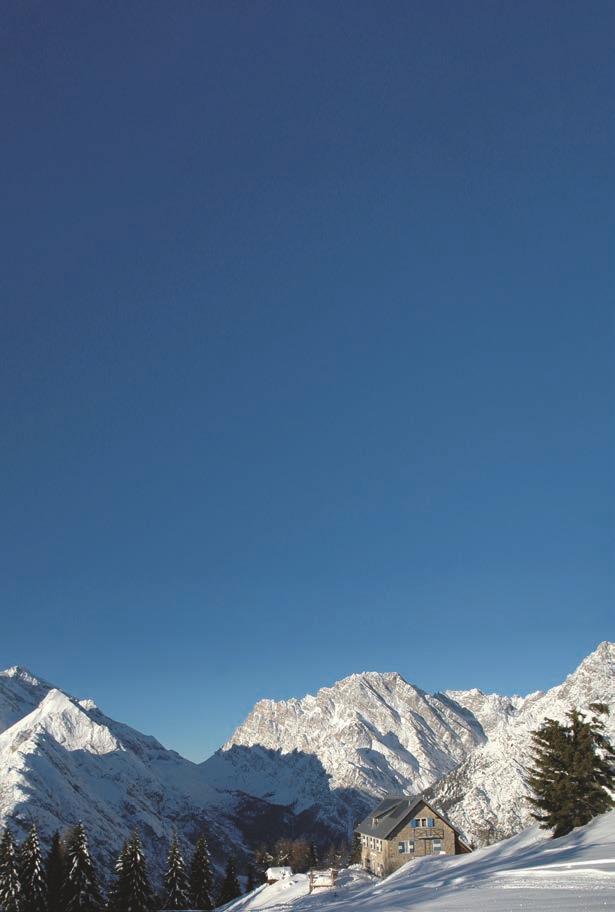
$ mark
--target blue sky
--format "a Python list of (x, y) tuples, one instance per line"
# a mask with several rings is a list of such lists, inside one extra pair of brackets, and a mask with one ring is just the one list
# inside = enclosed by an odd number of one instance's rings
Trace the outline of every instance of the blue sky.
[(1, 439), (0, 666), (20, 663), (198, 760), (217, 747), (259, 698), (303, 695), (356, 670), (395, 670), (427, 689), (471, 687), (523, 693), (556, 683), (601, 640), (613, 637), (613, 372), (612, 280), (607, 235), (613, 220), (612, 80), (606, 59), (613, 11), (608, 3), (190, 3), (153, 2), (124, 4), (20, 3), (3, 8), (0, 66), (3, 191), (0, 362)]

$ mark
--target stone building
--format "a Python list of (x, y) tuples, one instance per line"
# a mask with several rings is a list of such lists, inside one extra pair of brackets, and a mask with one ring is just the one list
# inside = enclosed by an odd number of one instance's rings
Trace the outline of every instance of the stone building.
[(361, 838), (361, 865), (368, 871), (379, 876), (386, 876), (409, 861), (429, 855), (448, 854), (463, 854), (471, 851), (453, 825), (442, 815), (420, 797), (391, 796), (384, 799), (356, 828)]

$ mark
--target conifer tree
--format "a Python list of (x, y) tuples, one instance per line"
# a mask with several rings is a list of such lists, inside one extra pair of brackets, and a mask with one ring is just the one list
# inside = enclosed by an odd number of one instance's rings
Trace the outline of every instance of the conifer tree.
[(121, 851), (118, 857), (114, 867), (115, 876), (110, 885), (107, 898), (107, 908), (108, 912), (120, 912), (123, 903), (122, 890), (122, 879), (125, 861), (128, 848), (128, 840), (125, 840)]
[(307, 841), (303, 839), (296, 839), (291, 844), (291, 848), (287, 863), (295, 873), (305, 873), (310, 867), (310, 847)]
[(261, 845), (255, 850), (254, 857), (256, 869), (258, 872), (260, 882), (264, 882), (266, 878), (265, 874), (267, 869), (274, 864), (274, 859), (272, 854), (265, 845)]
[(74, 829), (70, 837), (66, 852), (66, 873), (63, 891), (63, 912), (98, 912), (102, 906), (102, 901), (98, 882), (90, 854), (85, 829), (81, 822)]
[(256, 886), (255, 874), (254, 869), (252, 865), (248, 865), (247, 871), (246, 886), (245, 893), (247, 894), (252, 893)]
[(326, 868), (336, 867), (337, 863), (337, 850), (335, 844), (331, 843), (325, 854), (324, 859), (324, 863)]
[(4, 912), (20, 912), (22, 898), (18, 859), (15, 843), (10, 829), (7, 827), (4, 831), (0, 844), (0, 909)]
[(361, 862), (362, 848), (361, 841), (361, 837), (359, 833), (355, 831), (353, 838), (351, 850), (349, 864), (358, 864)]
[(318, 853), (316, 844), (312, 841), (309, 846), (309, 865), (311, 869), (318, 869)]
[(230, 857), (227, 863), (225, 877), (222, 883), (218, 897), (217, 905), (223, 905), (240, 896), (241, 890), (237, 876), (236, 865), (234, 858)]
[(119, 912), (149, 912), (154, 906), (154, 899), (139, 833), (135, 830), (130, 840), (125, 843), (116, 865), (116, 878), (111, 890), (109, 901), (109, 906)]
[(572, 746), (572, 758), (571, 779), (574, 797), (573, 810), (573, 827), (584, 825), (596, 816), (612, 808), (614, 804), (611, 794), (615, 785), (615, 750), (605, 735), (605, 725), (601, 716), (610, 714), (608, 706), (602, 703), (593, 703), (589, 708), (593, 714), (589, 720), (575, 708), (567, 713)]
[(37, 828), (33, 823), (28, 836), (21, 847), (20, 856), (20, 875), (22, 890), (22, 912), (45, 912), (47, 905), (47, 893), (46, 880)]
[(62, 912), (63, 908), (63, 886), (65, 878), (65, 848), (58, 831), (53, 834), (50, 850), (47, 857), (46, 864), (47, 906), (48, 912)]
[(166, 894), (165, 892), (164, 908), (168, 910), (174, 910), (187, 909), (189, 905), (189, 884), (185, 866), (178, 842), (177, 835), (175, 835), (168, 854), (167, 869), (164, 879)]
[(209, 910), (213, 908), (213, 875), (210, 857), (205, 837), (201, 836), (197, 841), (191, 863), (190, 878), (190, 893), (193, 910)]
[(549, 719), (545, 720), (539, 729), (532, 733), (534, 766), (529, 770), (526, 781), (532, 792), (528, 799), (534, 809), (532, 815), (544, 829), (551, 829), (555, 838), (566, 834), (576, 827), (586, 824), (595, 816), (614, 806), (610, 793), (615, 785), (613, 766), (615, 752), (604, 734), (604, 723), (599, 716), (609, 713), (605, 704), (593, 704), (589, 707), (593, 714), (589, 720), (574, 707), (567, 713), (568, 725)]

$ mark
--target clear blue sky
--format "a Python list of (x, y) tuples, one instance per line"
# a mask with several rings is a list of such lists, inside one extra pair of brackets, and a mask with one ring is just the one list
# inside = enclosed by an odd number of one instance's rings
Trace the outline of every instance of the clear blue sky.
[(600, 2), (211, 2), (43, 3), (26, 1), (2, 6), (0, 72), (3, 174), (0, 363), (1, 442), (0, 665), (22, 664), (196, 759), (220, 745), (258, 698), (303, 695), (356, 670), (395, 670), (427, 689), (471, 687), (522, 693), (556, 683), (601, 640), (613, 637), (613, 276), (608, 264), (615, 184), (611, 71), (607, 60), (614, 6)]

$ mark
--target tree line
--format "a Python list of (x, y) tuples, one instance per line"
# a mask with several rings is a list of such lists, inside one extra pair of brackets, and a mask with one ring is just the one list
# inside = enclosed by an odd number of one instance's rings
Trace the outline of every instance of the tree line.
[[(89, 848), (85, 826), (80, 822), (63, 839), (58, 831), (53, 835), (48, 853), (43, 855), (36, 825), (32, 825), (26, 839), (18, 845), (9, 827), (5, 828), (0, 843), (0, 912), (155, 912), (159, 910), (199, 910), (207, 912), (242, 895), (236, 860), (232, 856), (228, 859), (223, 880), (216, 885), (206, 838), (202, 836), (197, 840), (189, 865), (183, 858), (177, 835), (173, 839), (168, 853), (162, 891), (157, 893), (152, 886), (148, 866), (138, 830), (126, 841), (117, 859), (106, 896), (103, 892)], [(324, 848), (309, 840), (281, 838), (272, 844), (259, 846), (254, 853), (254, 861), (245, 870), (246, 894), (265, 881), (266, 869), (273, 866), (290, 866), (296, 874), (318, 867), (343, 867), (360, 860), (360, 843), (356, 840), (351, 844), (343, 840)]]
[(281, 838), (272, 844), (261, 844), (255, 851), (254, 855), (255, 859), (254, 866), (257, 877), (264, 880), (265, 871), (272, 866), (290, 866), (294, 873), (305, 873), (311, 869), (332, 867), (338, 869), (360, 861), (360, 845), (355, 839), (352, 844), (343, 839), (336, 843), (332, 842), (326, 847), (318, 846), (316, 842), (303, 838), (294, 839), (286, 838)]
[[(190, 909), (206, 911), (242, 895), (235, 859), (229, 857), (224, 878), (217, 889), (205, 836), (197, 840), (189, 865), (184, 861), (177, 837), (173, 838), (168, 855), (163, 890), (157, 894), (152, 887), (147, 864), (139, 834), (136, 830), (124, 844), (117, 860), (107, 895), (103, 895), (96, 869), (90, 854), (85, 827), (79, 822), (64, 839), (56, 831), (47, 856), (43, 855), (36, 826), (32, 825), (28, 837), (18, 846), (9, 827), (5, 828), (0, 843), (0, 911), (5, 912), (154, 912), (159, 909), (174, 910)], [(248, 874), (248, 890), (254, 889), (255, 881)]]

